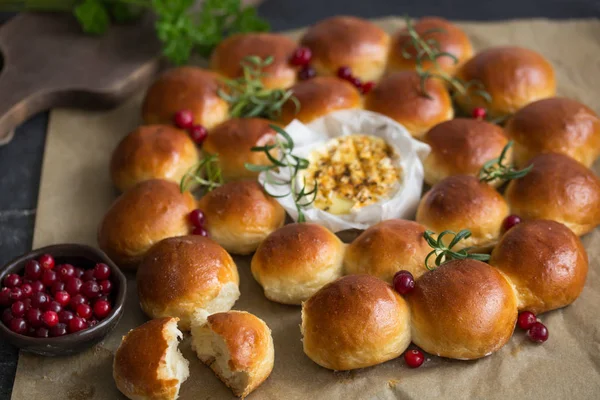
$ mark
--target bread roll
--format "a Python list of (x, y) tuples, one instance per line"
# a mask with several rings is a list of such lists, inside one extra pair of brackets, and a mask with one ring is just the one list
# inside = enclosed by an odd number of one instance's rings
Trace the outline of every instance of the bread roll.
[(343, 66), (350, 67), (353, 75), (364, 81), (377, 81), (384, 72), (389, 48), (389, 35), (375, 24), (360, 18), (349, 16), (334, 16), (320, 21), (309, 28), (301, 39), (300, 44), (311, 49), (312, 53), (312, 64), (319, 75), (336, 75), (338, 69)]
[(259, 246), (251, 261), (251, 271), (257, 282), (263, 287), (265, 296), (270, 300), (285, 304), (294, 304), (299, 305), (326, 284), (333, 281), (342, 275), (345, 244), (334, 234), (325, 227), (310, 223), (294, 223), (286, 225), (269, 235)]
[(262, 146), (275, 143), (276, 132), (270, 126), (273, 122), (258, 118), (234, 118), (224, 122), (211, 130), (202, 147), (203, 151), (208, 154), (218, 154), (218, 162), (223, 178), (227, 181), (246, 179), (254, 179), (258, 178), (258, 173), (250, 171), (245, 167), (245, 163), (260, 165), (271, 165), (271, 162), (263, 152), (254, 152), (250, 150), (254, 146)]
[(589, 108), (575, 100), (565, 98), (555, 97), (534, 102), (519, 110), (507, 123), (505, 130), (506, 134), (515, 142), (514, 148), (516, 164), (522, 167), (526, 166), (529, 160), (538, 154), (553, 152), (568, 155), (589, 168), (600, 154), (600, 118)]
[(210, 129), (228, 118), (229, 104), (218, 95), (218, 90), (221, 85), (219, 76), (214, 72), (191, 66), (172, 68), (162, 74), (150, 87), (147, 92), (142, 107), (142, 114), (145, 124), (170, 124), (178, 111), (185, 110), (191, 111), (194, 117), (194, 123), (202, 125), (206, 128)]
[(499, 350), (512, 336), (517, 317), (517, 298), (508, 280), (496, 269), (482, 262), (470, 259), (449, 261), (434, 270), (426, 273), (417, 280), (414, 289), (405, 296), (411, 310), (412, 332), (412, 341), (427, 352), (438, 356), (464, 360), (481, 358)]
[(430, 98), (425, 95), (421, 89), (421, 79), (415, 71), (400, 71), (386, 76), (380, 82), (365, 98), (365, 109), (380, 113), (395, 120), (401, 124), (416, 138), (421, 139), (429, 129), (439, 123), (453, 118), (454, 113), (450, 96), (443, 82), (437, 79), (431, 78), (426, 80), (425, 89)]
[(192, 347), (196, 352), (201, 361), (212, 369), (215, 373), (236, 396), (243, 398), (247, 396), (265, 381), (271, 373), (274, 363), (274, 349), (271, 331), (264, 321), (245, 311), (233, 311), (218, 313), (208, 316), (207, 320), (192, 327)]
[(521, 223), (508, 230), (492, 253), (490, 264), (504, 273), (511, 281), (517, 292), (519, 310), (526, 310), (537, 314), (567, 306), (577, 299), (584, 287), (588, 269), (588, 259), (586, 251), (578, 237), (564, 225), (554, 221), (544, 220), (535, 220)]
[(205, 227), (211, 238), (221, 245), (229, 252), (235, 254), (249, 254), (255, 251), (259, 244), (270, 234), (278, 228), (282, 226), (285, 221), (285, 211), (276, 199), (265, 193), (261, 185), (255, 181), (237, 181), (228, 183), (208, 193), (199, 200), (198, 206), (204, 213), (206, 217)]
[(348, 275), (325, 286), (303, 303), (301, 332), (303, 336), (303, 346), (305, 354), (312, 360), (323, 367), (334, 370), (349, 370), (372, 366), (396, 358), (405, 351), (411, 341), (410, 332), (410, 313), (406, 301), (384, 281), (369, 275)]
[[(431, 148), (431, 152), (424, 161), (425, 181), (430, 185), (434, 185), (448, 176), (459, 175), (465, 175), (478, 176), (481, 168), (486, 162), (499, 157), (508, 140), (499, 126), (481, 120), (462, 118), (456, 118), (436, 125), (426, 133), (424, 140)], [(506, 155), (506, 164), (510, 164), (512, 157), (512, 152), (510, 148)]]
[(572, 230), (576, 235), (580, 236), (589, 232), (600, 223), (600, 179), (590, 170), (580, 163), (565, 155), (552, 153), (538, 155), (529, 161), (533, 164), (532, 170), (524, 177), (510, 182), (505, 193), (506, 198), (512, 213), (518, 215), (524, 220), (535, 219), (546, 219), (561, 222)]
[[(500, 235), (503, 221), (509, 214), (508, 206), (503, 198), (494, 188), (487, 184), (479, 181), (476, 177), (461, 175), (456, 175), (444, 179), (432, 187), (422, 198), (417, 211), (416, 221), (438, 234), (445, 230), (457, 232), (463, 229), (468, 229), (473, 233), (471, 237), (461, 241), (452, 248), (457, 250), (467, 247), (473, 247), (480, 250), (487, 250), (496, 243)], [(448, 235), (444, 237), (447, 246), (452, 239), (452, 235)]]
[(152, 320), (130, 331), (123, 339), (115, 354), (113, 365), (113, 377), (117, 387), (121, 393), (131, 400), (173, 400), (178, 398), (180, 386), (189, 376), (189, 363), (182, 355), (178, 349), (178, 340), (182, 338), (182, 334), (177, 328), (177, 318), (165, 318)]
[(280, 121), (285, 126), (295, 119), (304, 123), (308, 123), (318, 118), (338, 110), (358, 108), (362, 107), (362, 102), (361, 97), (357, 89), (348, 82), (335, 77), (316, 77), (311, 79), (299, 82), (291, 88), (294, 95), (299, 101), (300, 106), (298, 109), (293, 101), (288, 101), (283, 105)]
[(139, 127), (124, 138), (118, 145), (112, 155), (110, 165), (111, 178), (115, 186), (121, 191), (125, 191), (142, 181), (153, 179), (164, 179), (179, 183), (185, 173), (198, 163), (199, 155), (196, 146), (187, 133), (168, 125), (147, 125)]
[(464, 64), (457, 72), (457, 77), (467, 82), (473, 80), (481, 82), (492, 98), (490, 105), (480, 96), (473, 94), (467, 97), (460, 95), (456, 95), (456, 101), (461, 108), (470, 115), (474, 107), (482, 107), (486, 108), (488, 116), (495, 118), (510, 115), (528, 104), (540, 99), (554, 96), (556, 89), (555, 75), (552, 65), (541, 55), (533, 50), (517, 47), (493, 47), (480, 52)]
[(151, 318), (159, 318), (169, 316), (180, 318), (180, 329), (190, 330), (193, 314), (199, 310), (204, 310), (209, 314), (230, 310), (239, 297), (239, 278), (237, 268), (230, 255), (220, 246), (211, 239), (197, 235), (164, 239), (151, 248), (142, 261), (137, 272), (137, 286), (139, 299), (142, 310)]
[(253, 32), (232, 35), (220, 42), (212, 53), (210, 61), (211, 69), (229, 78), (236, 78), (243, 75), (242, 61), (249, 56), (257, 56), (264, 60), (269, 57), (273, 57), (273, 62), (261, 71), (266, 75), (261, 79), (266, 88), (286, 88), (291, 86), (296, 82), (297, 71), (289, 61), (297, 45), (294, 41), (286, 36), (275, 33), (261, 33)]
[(424, 262), (428, 253), (432, 251), (423, 236), (426, 228), (416, 222), (398, 219), (391, 219), (373, 225), (362, 233), (348, 246), (344, 259), (345, 274), (367, 274), (375, 276), (391, 284), (395, 273), (401, 270), (409, 270), (415, 278), (427, 271)]
[(166, 238), (185, 235), (189, 233), (191, 228), (188, 222), (188, 214), (197, 207), (194, 197), (188, 192), (181, 193), (177, 183), (156, 179), (141, 182), (122, 194), (111, 206), (100, 223), (97, 236), (99, 247), (116, 263), (122, 268), (135, 269), (147, 250), (155, 243)]
[[(447, 56), (438, 58), (437, 62), (440, 68), (451, 75), (455, 73), (456, 69), (473, 56), (473, 47), (468, 37), (463, 30), (443, 18), (437, 17), (423, 17), (412, 25), (417, 34), (424, 40), (435, 40), (438, 44), (438, 48), (440, 52), (452, 54), (457, 58), (458, 62)], [(416, 56), (417, 50), (414, 45), (410, 44), (411, 40), (406, 28), (402, 28), (393, 35), (391, 43), (391, 48), (387, 67), (389, 71), (402, 70), (412, 70), (416, 69)], [(433, 62), (423, 60), (422, 67), (426, 70), (431, 70), (433, 66)], [(403, 56), (403, 51), (411, 56), (408, 59)], [(439, 31), (426, 33), (431, 30), (437, 30)]]

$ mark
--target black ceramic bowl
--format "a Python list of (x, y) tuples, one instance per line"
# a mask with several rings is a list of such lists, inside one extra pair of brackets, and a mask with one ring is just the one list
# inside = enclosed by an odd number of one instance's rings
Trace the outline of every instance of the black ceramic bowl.
[(46, 338), (37, 338), (21, 335), (13, 332), (0, 321), (0, 335), (3, 339), (25, 351), (46, 356), (55, 356), (75, 354), (84, 350), (101, 341), (117, 324), (122, 316), (126, 293), (126, 278), (116, 265), (101, 251), (89, 246), (77, 244), (58, 244), (34, 250), (4, 265), (0, 270), (0, 282), (3, 282), (5, 276), (11, 273), (22, 274), (26, 263), (32, 259), (36, 259), (43, 254), (49, 254), (53, 256), (57, 264), (69, 263), (86, 269), (93, 268), (96, 263), (106, 263), (111, 269), (111, 279), (113, 286), (111, 297), (113, 308), (107, 317), (94, 326), (75, 333), (71, 333), (60, 337)]

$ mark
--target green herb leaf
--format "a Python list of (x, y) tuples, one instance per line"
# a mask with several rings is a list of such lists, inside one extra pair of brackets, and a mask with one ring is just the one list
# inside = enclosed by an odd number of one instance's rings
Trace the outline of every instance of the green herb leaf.
[(511, 165), (505, 164), (506, 160), (506, 155), (508, 151), (513, 145), (513, 141), (509, 141), (507, 145), (503, 149), (499, 157), (486, 162), (481, 169), (479, 173), (479, 180), (488, 183), (496, 180), (505, 181), (516, 179), (523, 177), (529, 173), (533, 167), (533, 164), (521, 170), (517, 170)]
[[(425, 265), (428, 270), (432, 270), (436, 267), (430, 266), (429, 261), (431, 257), (435, 257), (434, 265), (437, 267), (446, 262), (455, 259), (473, 259), (481, 261), (488, 261), (491, 256), (487, 254), (475, 253), (470, 253), (471, 248), (466, 248), (456, 251), (452, 250), (460, 241), (469, 238), (471, 235), (471, 231), (464, 229), (457, 233), (447, 230), (442, 232), (434, 238), (435, 232), (428, 230), (426, 230), (423, 235), (424, 238), (433, 250), (425, 257)], [(443, 242), (443, 237), (447, 235), (454, 235), (454, 237), (447, 247)]]
[(191, 188), (198, 186), (205, 188), (207, 191), (211, 191), (216, 188), (221, 186), (224, 183), (219, 165), (218, 154), (212, 154), (206, 156), (196, 164), (196, 165), (186, 172), (180, 182), (180, 191), (183, 193)]
[(105, 33), (110, 25), (110, 16), (106, 7), (101, 0), (84, 0), (82, 3), (75, 6), (73, 12), (80, 24), (84, 32), (90, 34), (99, 35)]

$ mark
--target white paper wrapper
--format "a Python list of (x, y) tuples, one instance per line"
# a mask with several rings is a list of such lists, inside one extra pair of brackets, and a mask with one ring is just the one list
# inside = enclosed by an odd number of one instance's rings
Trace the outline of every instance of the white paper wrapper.
[[(430, 152), (429, 146), (412, 138), (408, 131), (400, 124), (391, 119), (380, 114), (363, 110), (343, 110), (328, 115), (305, 125), (296, 120), (289, 124), (285, 129), (295, 142), (294, 155), (307, 158), (312, 151), (322, 146), (331, 139), (344, 135), (361, 134), (377, 136), (383, 139), (394, 148), (399, 157), (403, 176), (399, 189), (391, 198), (363, 207), (346, 215), (334, 215), (311, 205), (303, 209), (306, 220), (320, 224), (335, 232), (350, 229), (365, 229), (383, 220), (395, 218), (413, 218), (421, 196), (424, 175), (422, 161)], [(265, 173), (261, 173), (259, 180), (269, 193), (283, 195), (290, 192), (290, 187), (270, 184), (265, 181)], [(287, 212), (295, 221), (299, 217), (292, 195), (277, 199)], [(274, 176), (289, 181), (289, 171), (285, 170)]]

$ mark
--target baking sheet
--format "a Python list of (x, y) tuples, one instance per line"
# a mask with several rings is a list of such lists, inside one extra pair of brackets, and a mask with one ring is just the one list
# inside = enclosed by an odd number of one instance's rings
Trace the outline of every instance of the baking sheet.
[[(242, 295), (235, 307), (254, 313), (266, 321), (273, 331), (275, 347), (275, 368), (270, 378), (248, 398), (253, 399), (427, 399), (431, 398), (522, 399), (599, 399), (600, 393), (600, 229), (582, 238), (590, 256), (590, 270), (583, 295), (570, 307), (543, 315), (542, 319), (550, 330), (550, 339), (543, 345), (531, 344), (521, 331), (517, 331), (511, 341), (498, 353), (477, 361), (453, 361), (430, 356), (422, 368), (413, 370), (406, 367), (402, 358), (362, 370), (335, 373), (318, 366), (303, 355), (299, 332), (300, 316), (299, 307), (278, 305), (265, 299), (249, 271), (249, 257), (234, 257), (239, 268)], [(116, 195), (109, 180), (108, 163), (111, 152), (121, 138), (139, 123), (141, 94), (117, 109), (107, 113), (53, 110), (48, 130), (33, 247), (39, 247), (53, 243), (74, 242), (96, 245), (96, 227)], [(550, 59), (556, 69), (560, 95), (576, 98), (600, 113), (600, 20), (561, 21), (522, 20), (496, 23), (462, 23), (477, 49), (495, 45), (514, 44), (535, 49)], [(122, 399), (112, 380), (112, 357), (122, 335), (145, 320), (137, 304), (135, 281), (130, 274), (126, 312), (119, 325), (106, 340), (87, 352), (69, 358), (47, 358), (21, 354), (12, 396), (14, 400), (45, 399), (49, 400)], [(187, 339), (181, 346), (190, 363), (191, 377), (182, 385), (181, 399), (233, 399), (230, 391), (191, 353)], [(403, 23), (400, 18), (388, 18), (376, 22), (391, 32)], [(600, 173), (600, 163), (595, 164), (595, 172)]]

